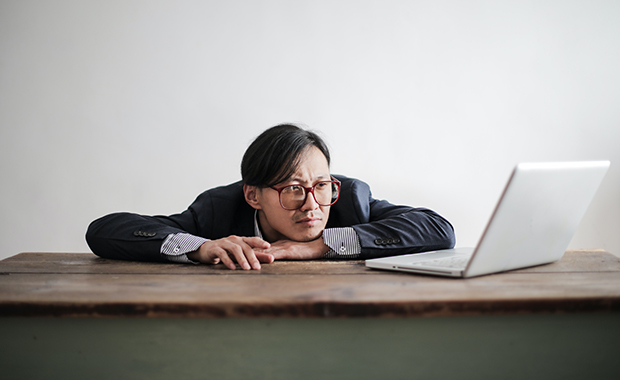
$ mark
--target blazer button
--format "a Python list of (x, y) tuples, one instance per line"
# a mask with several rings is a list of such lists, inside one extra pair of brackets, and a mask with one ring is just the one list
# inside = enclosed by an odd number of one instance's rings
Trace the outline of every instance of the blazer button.
[(374, 243), (378, 245), (387, 245), (400, 243), (402, 241), (398, 238), (394, 238), (391, 237), (387, 238), (379, 238), (374, 240)]
[(157, 235), (157, 233), (153, 232), (147, 232), (138, 230), (133, 232), (133, 235), (139, 237), (153, 237)]

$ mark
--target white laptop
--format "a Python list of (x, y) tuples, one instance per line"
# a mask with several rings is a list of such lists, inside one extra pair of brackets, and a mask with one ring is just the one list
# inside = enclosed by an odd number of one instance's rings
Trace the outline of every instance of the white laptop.
[(563, 255), (610, 165), (610, 161), (591, 161), (587, 162), (523, 163), (515, 167), (476, 248), (459, 248), (365, 260), (366, 266), (372, 268), (435, 275), (466, 278), (549, 263), (559, 260)]

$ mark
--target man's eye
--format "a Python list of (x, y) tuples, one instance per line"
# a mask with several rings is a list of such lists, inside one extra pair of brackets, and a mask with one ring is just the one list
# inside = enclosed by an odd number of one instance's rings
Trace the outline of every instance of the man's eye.
[(296, 186), (295, 185), (287, 187), (287, 190), (293, 192), (299, 192), (303, 191), (303, 187), (299, 186)]

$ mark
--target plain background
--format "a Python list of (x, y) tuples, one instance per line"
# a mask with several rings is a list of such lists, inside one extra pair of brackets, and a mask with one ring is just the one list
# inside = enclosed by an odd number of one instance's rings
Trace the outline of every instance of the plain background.
[(0, 1), (0, 259), (25, 251), (89, 251), (83, 236), (90, 221), (115, 210), (166, 215), (184, 210), (202, 190), (238, 180), (241, 156), (251, 140), (267, 127), (283, 122), (300, 122), (321, 133), (333, 151), (332, 171), (369, 181), (375, 197), (395, 203), (429, 207), (448, 218), (456, 228), (458, 246), (475, 245), (514, 165), (521, 161), (612, 160), (611, 168), (569, 247), (574, 248), (601, 248), (620, 254), (620, 1), (251, 1)]

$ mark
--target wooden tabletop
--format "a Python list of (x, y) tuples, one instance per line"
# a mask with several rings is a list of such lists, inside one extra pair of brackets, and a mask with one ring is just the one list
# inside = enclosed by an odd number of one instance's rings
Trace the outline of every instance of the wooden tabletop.
[(89, 253), (23, 253), (0, 261), (0, 316), (113, 317), (385, 317), (584, 312), (597, 311), (620, 311), (620, 259), (602, 250), (571, 250), (557, 263), (504, 273), (468, 279), (454, 279), (366, 269), (363, 261), (280, 261), (264, 266), (261, 271), (229, 270), (222, 266), (146, 263), (106, 260)]

